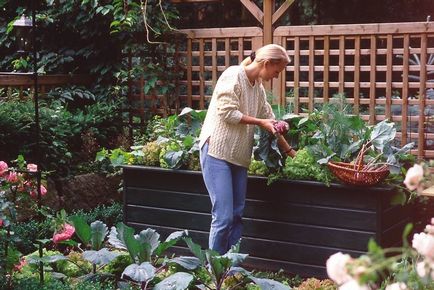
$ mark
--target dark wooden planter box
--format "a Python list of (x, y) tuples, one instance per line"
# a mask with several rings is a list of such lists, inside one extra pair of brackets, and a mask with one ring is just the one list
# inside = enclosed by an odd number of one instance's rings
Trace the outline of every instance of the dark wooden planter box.
[[(280, 180), (267, 187), (266, 177), (249, 177), (247, 198), (244, 219), (244, 232), (240, 252), (250, 254), (245, 266), (261, 269), (274, 270), (283, 269), (288, 272), (306, 277), (326, 277), (325, 262), (329, 256), (339, 251), (355, 256), (366, 252), (369, 239), (373, 237), (381, 245), (386, 247), (400, 244), (403, 229), (411, 220), (410, 206), (392, 206), (390, 202), (394, 193), (392, 187), (356, 187), (334, 184), (328, 187), (320, 182)], [(124, 186), (124, 222), (138, 230), (150, 227), (158, 231), (164, 238), (170, 233), (177, 230), (188, 229), (194, 241), (206, 248), (210, 221), (210, 201), (200, 172), (137, 166), (127, 166), (123, 168)]]

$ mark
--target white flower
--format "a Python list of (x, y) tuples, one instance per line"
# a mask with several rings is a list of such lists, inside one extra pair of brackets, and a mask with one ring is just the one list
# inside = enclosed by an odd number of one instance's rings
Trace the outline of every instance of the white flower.
[(428, 234), (421, 232), (423, 233), (416, 233), (413, 237), (412, 246), (422, 255), (430, 258), (434, 258), (434, 236)]
[(426, 261), (422, 261), (422, 262), (417, 263), (416, 267), (416, 271), (418, 275), (422, 278), (426, 278), (430, 273), (431, 279), (434, 279), (434, 270), (433, 272), (434, 267), (434, 263), (430, 263)]
[(389, 285), (384, 289), (386, 290), (406, 290), (408, 289), (406, 284), (401, 282), (397, 282), (399, 283), (394, 283)]
[(416, 164), (408, 170), (405, 178), (404, 183), (409, 190), (413, 190), (417, 189), (419, 185), (423, 178), (424, 173), (422, 165)]
[(350, 255), (346, 254), (341, 253), (343, 252), (338, 252), (329, 257), (326, 263), (327, 272), (329, 277), (333, 280), (339, 285), (344, 283), (351, 279), (350, 275), (348, 273), (346, 266), (347, 264), (351, 259)]
[(339, 290), (371, 290), (368, 286), (364, 285), (360, 285), (356, 280), (352, 279), (351, 279), (339, 287)]

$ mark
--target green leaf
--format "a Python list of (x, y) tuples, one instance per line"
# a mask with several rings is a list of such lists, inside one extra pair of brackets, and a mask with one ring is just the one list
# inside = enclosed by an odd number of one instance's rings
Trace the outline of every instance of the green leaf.
[(409, 223), (405, 226), (402, 236), (403, 244), (404, 247), (408, 247), (408, 237), (411, 233), (413, 228), (413, 224)]
[(115, 258), (121, 254), (109, 251), (107, 248), (102, 248), (101, 250), (97, 251), (91, 250), (83, 252), (83, 258), (93, 264), (101, 265), (105, 265), (109, 263), (115, 259)]
[(182, 165), (182, 160), (184, 153), (184, 151), (180, 150), (182, 151), (170, 151), (165, 154), (163, 158), (166, 163), (167, 165), (168, 163), (169, 168), (174, 169), (179, 169)]
[(201, 249), (200, 245), (194, 243), (190, 237), (185, 237), (184, 240), (190, 250), (200, 261), (202, 265), (204, 265), (206, 260), (206, 256), (205, 251)]
[(376, 148), (382, 152), (383, 152), (384, 146), (388, 143), (394, 140), (396, 134), (396, 130), (395, 126), (393, 122), (387, 122), (387, 120), (384, 120), (376, 125), (371, 133), (370, 138), (370, 140), (374, 146)]
[(90, 227), (92, 232), (91, 235), (92, 248), (96, 250), (100, 250), (102, 243), (103, 243), (108, 232), (108, 230), (107, 225), (100, 221), (96, 221), (92, 223), (91, 223)]
[(134, 234), (134, 229), (126, 225), (121, 222), (117, 224), (117, 228), (113, 227), (112, 228), (109, 238), (109, 243), (116, 247), (127, 249), (130, 255), (133, 260), (138, 262), (140, 260), (139, 256), (140, 252), (141, 254), (142, 246), (139, 241), (135, 239)]
[(156, 249), (155, 248), (154, 254), (158, 256), (161, 256), (163, 252), (164, 252), (169, 248), (173, 246), (183, 237), (188, 235), (188, 232), (185, 230), (181, 231), (177, 231), (172, 233), (168, 236), (164, 242), (160, 243)]
[(132, 264), (127, 267), (126, 267), (121, 276), (122, 277), (127, 276), (133, 280), (139, 282), (144, 282), (154, 279), (156, 270), (157, 269), (148, 262), (144, 262), (140, 265), (136, 264)]
[(260, 287), (261, 290), (290, 290), (291, 288), (277, 281), (272, 280), (270, 279), (258, 278), (250, 276), (249, 278), (256, 284)]
[(183, 290), (188, 288), (193, 279), (193, 275), (183, 272), (178, 272), (166, 278), (162, 281), (155, 285), (154, 290)]
[(91, 238), (91, 227), (87, 224), (82, 216), (76, 215), (69, 218), (73, 225), (75, 229), (75, 232), (85, 246), (87, 246)]
[(201, 264), (201, 262), (198, 257), (181, 256), (180, 257), (176, 257), (172, 259), (169, 260), (168, 263), (174, 263), (179, 265), (188, 270), (194, 270), (198, 268)]

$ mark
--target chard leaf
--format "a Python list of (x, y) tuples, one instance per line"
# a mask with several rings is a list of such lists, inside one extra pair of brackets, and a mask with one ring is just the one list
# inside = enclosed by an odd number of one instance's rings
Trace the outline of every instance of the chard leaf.
[(193, 279), (193, 275), (183, 272), (178, 272), (166, 278), (162, 281), (159, 283), (155, 285), (154, 290), (182, 290), (187, 289), (189, 285)]
[(198, 268), (201, 264), (199, 258), (195, 257), (183, 256), (179, 256), (181, 257), (176, 257), (172, 259), (169, 260), (168, 263), (174, 263), (179, 265), (188, 270), (194, 270)]
[(279, 282), (269, 279), (259, 278), (253, 277), (251, 276), (250, 278), (253, 282), (259, 286), (261, 290), (290, 290), (291, 288)]
[(119, 253), (112, 252), (110, 251), (106, 248), (102, 248), (101, 250), (97, 251), (91, 250), (83, 252), (83, 258), (88, 261), (92, 263), (92, 264), (105, 265), (109, 263), (113, 260), (118, 256), (119, 256)]
[(82, 216), (76, 215), (75, 216), (71, 216), (70, 219), (75, 229), (75, 232), (85, 246), (86, 245), (88, 244), (90, 240), (92, 235), (91, 232), (91, 227), (87, 224)]
[(165, 251), (169, 248), (173, 246), (183, 237), (188, 235), (188, 231), (184, 230), (182, 231), (177, 231), (172, 233), (168, 236), (164, 242), (160, 243), (153, 253), (158, 256), (159, 256)]
[(144, 262), (139, 265), (137, 264), (132, 264), (127, 267), (126, 267), (121, 276), (122, 277), (127, 276), (133, 280), (139, 282), (144, 282), (154, 279), (156, 270), (157, 269), (148, 262)]
[(205, 251), (201, 249), (200, 245), (194, 243), (190, 237), (187, 237), (183, 239), (186, 243), (191, 252), (200, 260), (202, 265), (204, 265), (206, 260), (206, 256)]
[(98, 250), (101, 248), (102, 243), (103, 243), (108, 232), (108, 230), (107, 225), (100, 221), (96, 221), (92, 223), (91, 223), (90, 227), (92, 232), (92, 236), (91, 240), (93, 249)]
[(164, 161), (168, 164), (169, 168), (174, 169), (179, 169), (182, 165), (182, 159), (184, 152), (184, 151), (180, 150), (182, 151), (170, 151), (165, 154), (163, 158), (164, 158)]
[(390, 122), (389, 124), (386, 119), (376, 125), (371, 133), (370, 140), (375, 148), (376, 148), (382, 152), (383, 152), (384, 146), (390, 142), (395, 138), (396, 132), (396, 128), (394, 127), (394, 123)]
[(248, 256), (248, 254), (235, 253), (229, 252), (222, 257), (227, 257), (231, 262), (231, 266), (236, 266), (242, 263)]
[(145, 243), (149, 244), (151, 252), (151, 253), (159, 246), (160, 242), (159, 240), (160, 236), (154, 229), (149, 228), (141, 231), (136, 239), (142, 243)]

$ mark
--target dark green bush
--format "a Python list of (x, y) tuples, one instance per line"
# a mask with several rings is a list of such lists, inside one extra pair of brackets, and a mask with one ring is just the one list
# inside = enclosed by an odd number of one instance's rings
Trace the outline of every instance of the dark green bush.
[(113, 283), (108, 282), (104, 283), (92, 281), (93, 282), (84, 281), (80, 281), (75, 284), (72, 284), (68, 281), (63, 282), (59, 280), (51, 279), (46, 281), (42, 286), (37, 278), (29, 277), (30, 278), (18, 279), (16, 280), (13, 286), (13, 289), (18, 290), (103, 290), (116, 289)]
[[(119, 112), (119, 104), (114, 102), (96, 103), (70, 112), (61, 102), (42, 102), (40, 106), (40, 130), (41, 166), (43, 170), (52, 172), (55, 176), (67, 176), (79, 163), (94, 160), (94, 154), (99, 147), (111, 148), (122, 131), (122, 121)], [(0, 106), (0, 155), (5, 162), (14, 159), (19, 154), (23, 154), (28, 162), (36, 160), (35, 142), (36, 140), (33, 101), (16, 101), (2, 102)]]
[[(34, 243), (35, 239), (51, 238), (53, 234), (50, 220), (45, 220), (41, 222), (34, 220), (28, 220), (30, 221), (15, 224), (12, 229), (16, 236), (20, 238), (20, 240), (17, 244), (18, 250), (25, 255), (36, 250)], [(107, 224), (108, 227), (115, 225), (123, 220), (122, 203), (114, 203), (110, 205), (102, 205), (89, 212), (85, 212), (81, 210), (69, 214), (78, 214), (82, 215), (88, 224), (96, 220), (99, 220)]]
[(115, 225), (123, 220), (123, 205), (120, 203), (114, 203), (110, 205), (101, 205), (97, 207), (93, 210), (89, 212), (85, 212), (80, 209), (72, 214), (77, 214), (82, 215), (85, 221), (89, 224), (94, 221), (99, 220), (105, 223), (109, 228)]

